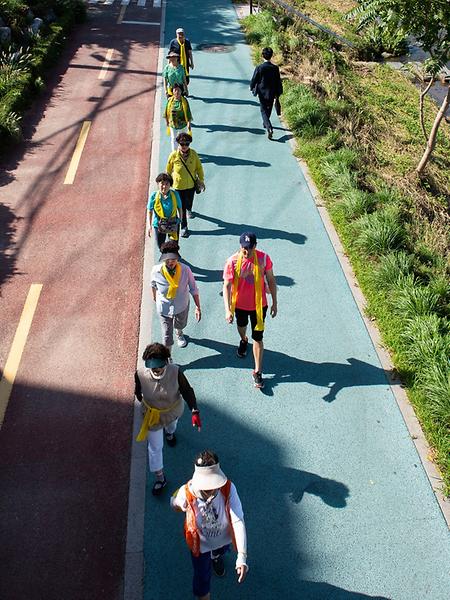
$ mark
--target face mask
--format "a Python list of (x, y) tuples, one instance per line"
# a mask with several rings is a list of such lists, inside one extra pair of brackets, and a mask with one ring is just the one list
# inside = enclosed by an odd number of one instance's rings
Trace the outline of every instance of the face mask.
[(153, 369), (150, 369), (151, 373), (153, 378), (158, 380), (163, 378), (166, 370), (165, 366), (160, 372), (159, 375), (158, 373), (157, 375)]

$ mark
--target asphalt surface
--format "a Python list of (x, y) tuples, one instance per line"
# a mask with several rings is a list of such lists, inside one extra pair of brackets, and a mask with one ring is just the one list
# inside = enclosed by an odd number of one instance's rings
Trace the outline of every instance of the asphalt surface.
[[(72, 35), (44, 95), (38, 100), (25, 120), (26, 141), (3, 161), (0, 194), (0, 223), (5, 236), (0, 255), (0, 364), (4, 367), (31, 283), (43, 285), (0, 434), (0, 597), (5, 600), (118, 599), (122, 597), (132, 416), (133, 373), (136, 363), (142, 266), (144, 209), (147, 192), (159, 26), (117, 25), (121, 5), (116, 1), (113, 5), (90, 7), (89, 20)], [(92, 122), (72, 186), (63, 184), (84, 121)], [(125, 18), (159, 22), (162, 10), (131, 5), (126, 9)], [(107, 72), (99, 79), (109, 49), (114, 50)]]
[[(234, 557), (227, 557), (228, 576), (212, 582), (214, 599), (339, 599), (445, 600), (450, 588), (450, 539), (447, 527), (303, 175), (289, 144), (290, 135), (274, 115), (274, 141), (269, 141), (262, 130), (259, 106), (247, 88), (253, 69), (250, 48), (245, 43), (232, 5), (229, 1), (175, 0), (167, 3), (165, 45), (181, 25), (194, 46), (195, 67), (190, 87), (190, 101), (194, 119), (194, 149), (199, 152), (205, 169), (207, 192), (195, 198), (191, 238), (181, 241), (182, 257), (192, 268), (199, 284), (203, 315), (198, 325), (192, 315), (186, 330), (190, 345), (174, 351), (174, 361), (184, 366), (197, 395), (204, 425), (200, 434), (192, 429), (188, 414), (180, 422), (177, 448), (165, 448), (165, 467), (169, 483), (164, 498), (151, 497), (152, 477), (148, 475), (144, 544), (146, 600), (191, 598), (191, 564), (182, 533), (182, 516), (169, 511), (168, 496), (191, 476), (194, 454), (208, 446), (218, 452), (223, 470), (235, 482), (243, 502), (249, 539), (249, 576), (239, 587), (233, 573)], [(253, 228), (261, 249), (270, 254), (279, 286), (279, 315), (266, 322), (264, 372), (266, 387), (262, 392), (253, 389), (251, 351), (245, 361), (235, 357), (238, 338), (235, 327), (225, 324), (221, 291), (223, 262), (237, 249), (240, 232)], [(164, 168), (170, 146), (161, 123), (160, 170)], [(227, 52), (209, 53), (203, 44), (226, 45)], [(153, 320), (153, 338), (161, 340), (157, 318)]]

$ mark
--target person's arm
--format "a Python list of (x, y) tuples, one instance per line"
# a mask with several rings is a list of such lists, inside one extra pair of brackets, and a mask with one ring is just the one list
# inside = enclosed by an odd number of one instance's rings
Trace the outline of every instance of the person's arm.
[(135, 389), (134, 394), (138, 401), (142, 402), (143, 395), (142, 397), (142, 391), (141, 384), (137, 371), (136, 371), (134, 376), (135, 382)]
[(147, 213), (147, 224), (148, 236), (151, 237), (152, 237), (152, 232), (153, 224), (152, 226), (153, 220), (153, 210), (148, 210)]
[(170, 505), (173, 510), (177, 512), (186, 512), (187, 508), (187, 503), (185, 491), (185, 486), (183, 485), (177, 490), (173, 493), (170, 499)]
[(180, 196), (177, 190), (171, 190), (175, 193), (177, 206), (177, 212), (180, 223), (182, 219), (182, 205)]
[(253, 74), (250, 84), (250, 89), (256, 96), (257, 87), (259, 83), (260, 79), (259, 67), (256, 67)]
[(153, 281), (151, 286), (152, 298), (155, 303), (156, 302), (157, 292), (156, 283), (153, 283)]
[(277, 315), (277, 287), (275, 277), (272, 269), (268, 269), (265, 273), (267, 281), (272, 298), (272, 305), (270, 311), (271, 316), (274, 317)]
[(192, 50), (191, 48), (188, 53), (189, 59), (190, 69), (194, 69), (193, 55)]
[(230, 497), (230, 516), (236, 543), (237, 552), (236, 565), (236, 569), (238, 577), (238, 582), (240, 583), (244, 580), (248, 570), (247, 559), (247, 538), (243, 512), (241, 502), (234, 484), (231, 484)]
[(182, 396), (185, 401), (188, 405), (191, 411), (191, 418), (192, 426), (197, 428), (200, 433), (201, 427), (200, 411), (197, 406), (197, 403), (194, 391), (190, 385), (187, 379), (180, 369), (178, 371), (178, 379), (179, 389)]
[(174, 168), (174, 152), (173, 152), (169, 155), (168, 160), (166, 166), (166, 172), (171, 175), (173, 174)]
[(231, 305), (231, 299), (233, 280), (224, 280), (223, 289), (223, 298), (225, 310), (225, 320), (229, 323), (233, 323), (233, 316), (230, 309)]
[(204, 172), (202, 164), (199, 157), (197, 153), (195, 153), (195, 168), (194, 173), (196, 173), (199, 179), (200, 186), (202, 187), (203, 191), (207, 188), (206, 187), (204, 181), (205, 175), (204, 177)]

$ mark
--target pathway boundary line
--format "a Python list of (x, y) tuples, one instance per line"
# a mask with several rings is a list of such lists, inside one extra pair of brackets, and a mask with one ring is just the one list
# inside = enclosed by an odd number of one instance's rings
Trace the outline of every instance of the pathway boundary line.
[(24, 305), (4, 368), (2, 377), (0, 381), (0, 429), (3, 423), (5, 414), (18, 370), (37, 306), (43, 285), (41, 284), (31, 284)]
[[(144, 576), (145, 572), (144, 555), (144, 528), (146, 489), (147, 444), (140, 442), (136, 442), (142, 419), (141, 404), (134, 398), (133, 413), (133, 428), (131, 446), (130, 477), (128, 503), (127, 532), (124, 571), (123, 600), (142, 600), (144, 591)], [(151, 156), (148, 187), (149, 191), (158, 173), (159, 167), (160, 129), (162, 88), (162, 72), (164, 56), (165, 20), (166, 0), (162, 4), (161, 23), (155, 97), (152, 130)], [(141, 366), (142, 362), (141, 358), (143, 351), (150, 341), (150, 335), (152, 328), (152, 309), (150, 295), (145, 285), (150, 279), (150, 275), (154, 260), (154, 239), (148, 237), (146, 227), (144, 225), (144, 253), (142, 295), (141, 304), (137, 367)], [(147, 215), (143, 222), (147, 223)], [(145, 216), (147, 211), (145, 206)]]
[[(422, 428), (400, 380), (392, 376), (392, 372), (395, 368), (390, 355), (383, 343), (379, 330), (367, 316), (365, 312), (366, 299), (358, 283), (349, 259), (346, 253), (319, 192), (311, 176), (306, 162), (295, 156), (294, 152), (298, 148), (294, 136), (290, 141), (294, 156), (299, 164), (313, 198), (321, 219), (334, 250), (362, 319), (384, 371), (391, 390), (422, 464), (430, 484), (448, 527), (450, 530), (450, 502), (444, 495), (442, 491), (443, 481), (437, 467), (430, 459), (431, 449), (427, 441)], [(286, 123), (282, 121), (286, 130), (290, 131)]]

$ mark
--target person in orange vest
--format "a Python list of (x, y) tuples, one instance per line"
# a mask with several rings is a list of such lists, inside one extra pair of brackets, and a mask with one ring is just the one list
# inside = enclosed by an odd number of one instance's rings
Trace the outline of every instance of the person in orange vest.
[(194, 465), (194, 473), (192, 479), (176, 491), (170, 500), (173, 510), (186, 513), (184, 528), (186, 542), (191, 552), (193, 568), (193, 594), (200, 600), (210, 600), (210, 586), (212, 571), (219, 577), (223, 577), (225, 573), (224, 555), (232, 544), (237, 553), (236, 566), (238, 583), (242, 583), (248, 571), (247, 558), (247, 538), (242, 505), (235, 486), (222, 472), (217, 454), (210, 450), (205, 450), (197, 455)]

